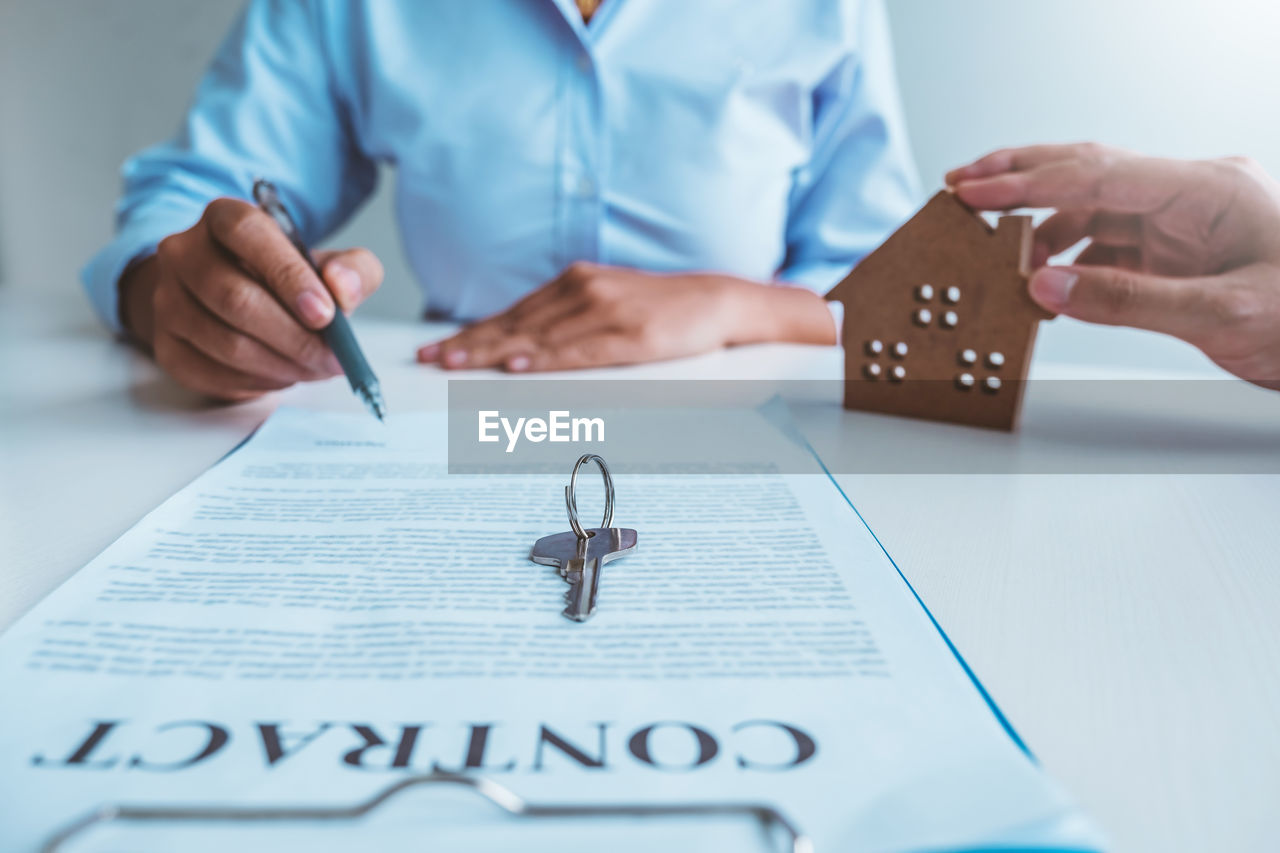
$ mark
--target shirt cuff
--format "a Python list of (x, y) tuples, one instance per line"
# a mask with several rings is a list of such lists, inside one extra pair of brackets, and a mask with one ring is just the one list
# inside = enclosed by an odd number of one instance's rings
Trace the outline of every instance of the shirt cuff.
[[(802, 264), (778, 272), (777, 283), (807, 288), (824, 296), (850, 273), (852, 265), (831, 263)], [(844, 310), (843, 302), (828, 300), (827, 305), (833, 320), (835, 331), (836, 345), (841, 347)]]
[(821, 295), (825, 295), (848, 275), (854, 264), (850, 263), (816, 262), (814, 263), (804, 263), (782, 269), (776, 276), (777, 281), (807, 288)]
[(129, 221), (109, 244), (90, 260), (81, 273), (81, 279), (91, 303), (99, 317), (113, 332), (119, 334), (124, 332), (119, 311), (119, 280), (129, 266), (154, 254), (160, 241), (170, 235), (187, 229), (199, 219), (203, 209), (194, 207), (189, 210), (172, 208)]

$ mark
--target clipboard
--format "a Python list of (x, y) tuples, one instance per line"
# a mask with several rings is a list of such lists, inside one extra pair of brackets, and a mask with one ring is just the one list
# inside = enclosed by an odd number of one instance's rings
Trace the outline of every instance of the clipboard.
[(348, 805), (326, 806), (276, 806), (115, 804), (104, 806), (61, 827), (44, 845), (41, 853), (73, 853), (73, 843), (83, 840), (96, 828), (114, 824), (186, 824), (194, 828), (233, 824), (245, 826), (353, 823), (367, 817), (408, 790), (430, 787), (449, 787), (470, 791), (508, 816), (527, 821), (559, 819), (585, 819), (722, 818), (754, 822), (762, 831), (762, 850), (784, 850), (793, 853), (813, 853), (813, 842), (785, 815), (771, 804), (747, 802), (593, 803), (543, 803), (527, 801), (508, 788), (486, 777), (436, 772), (408, 777), (381, 789), (370, 798)]

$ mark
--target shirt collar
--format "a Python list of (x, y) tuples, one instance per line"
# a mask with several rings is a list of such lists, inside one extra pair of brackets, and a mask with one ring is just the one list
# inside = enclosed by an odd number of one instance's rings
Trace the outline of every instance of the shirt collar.
[(560, 12), (573, 31), (584, 45), (590, 45), (598, 39), (608, 20), (616, 12), (616, 8), (622, 4), (624, 0), (603, 0), (593, 17), (589, 27), (584, 21), (575, 0), (550, 0)]

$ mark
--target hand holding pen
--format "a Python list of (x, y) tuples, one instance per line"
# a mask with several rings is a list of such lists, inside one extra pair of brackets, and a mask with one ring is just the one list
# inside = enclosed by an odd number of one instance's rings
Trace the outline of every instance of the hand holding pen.
[(247, 201), (225, 198), (210, 203), (194, 227), (163, 240), (154, 255), (133, 265), (120, 280), (121, 321), (130, 334), (152, 350), (159, 366), (186, 387), (220, 400), (246, 400), (299, 382), (331, 378), (343, 370), (319, 331), (331, 325), (338, 310), (350, 312), (377, 289), (382, 279), (382, 264), (366, 249), (315, 253), (323, 282), (268, 214)]
[[(329, 322), (320, 329), (320, 333), (339, 363), (353, 391), (380, 422), (385, 420), (386, 409), (379, 382), (359, 346), (344, 313), (335, 309)], [(315, 273), (318, 280), (323, 281), (324, 271), (304, 242), (294, 221), (278, 197), (274, 185), (263, 179), (257, 179), (253, 188), (253, 194), (261, 209), (271, 217), (299, 255)]]

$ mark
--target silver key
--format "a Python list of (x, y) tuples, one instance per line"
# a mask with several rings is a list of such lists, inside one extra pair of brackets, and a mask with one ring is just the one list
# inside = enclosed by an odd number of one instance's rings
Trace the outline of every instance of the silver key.
[[(611, 475), (603, 458), (595, 454), (585, 454), (577, 460), (572, 470), (569, 483), (565, 488), (565, 499), (571, 530), (539, 539), (532, 550), (530, 559), (541, 564), (557, 566), (561, 575), (569, 584), (563, 616), (578, 622), (584, 622), (595, 613), (601, 571), (604, 564), (634, 550), (637, 542), (636, 530), (612, 527), (614, 491)], [(605, 486), (605, 509), (601, 527), (585, 530), (579, 520), (575, 494), (577, 475), (583, 465), (593, 462), (599, 467)]]
[(595, 528), (584, 531), (588, 538), (582, 539), (572, 530), (543, 537), (535, 543), (530, 558), (536, 563), (558, 567), (561, 576), (571, 585), (565, 596), (566, 606), (561, 615), (578, 622), (584, 622), (595, 614), (601, 569), (604, 564), (632, 552), (636, 547), (638, 537), (636, 530), (621, 528)]

